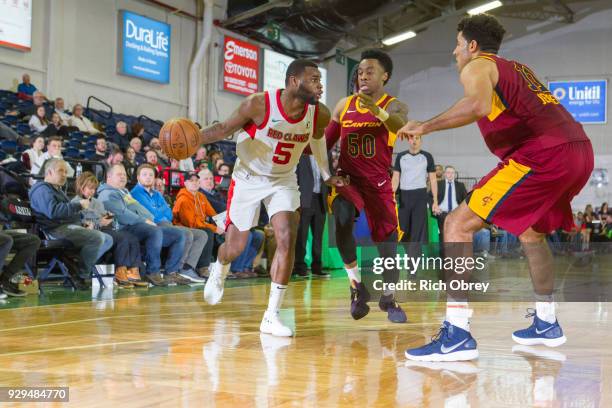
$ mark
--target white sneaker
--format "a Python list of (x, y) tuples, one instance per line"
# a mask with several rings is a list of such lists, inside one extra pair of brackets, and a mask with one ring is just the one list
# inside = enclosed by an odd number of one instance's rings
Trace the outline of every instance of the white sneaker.
[(291, 329), (283, 324), (280, 320), (278, 311), (274, 313), (266, 311), (263, 317), (260, 327), (260, 331), (263, 333), (270, 334), (275, 336), (284, 337), (290, 337), (294, 335)]
[(209, 277), (204, 288), (203, 296), (205, 301), (209, 304), (214, 305), (220, 302), (223, 296), (224, 289), (224, 285), (225, 277), (223, 277), (217, 261), (212, 266)]

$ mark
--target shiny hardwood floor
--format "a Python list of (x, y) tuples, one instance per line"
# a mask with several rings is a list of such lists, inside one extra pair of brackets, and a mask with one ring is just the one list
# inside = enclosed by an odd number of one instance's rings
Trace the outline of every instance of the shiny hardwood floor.
[(511, 331), (525, 326), (524, 312), (529, 303), (474, 303), (473, 332), (479, 343), (481, 358), (473, 363), (407, 364), (402, 352), (408, 347), (419, 345), (436, 333), (444, 311), (443, 303), (403, 303), (411, 323), (400, 325), (391, 324), (373, 302), (371, 314), (356, 323), (349, 315), (347, 281), (339, 275), (331, 280), (303, 280), (290, 283), (282, 318), (298, 328), (296, 338), (286, 339), (259, 334), (258, 327), (267, 299), (268, 285), (262, 279), (246, 286), (227, 288), (222, 304), (212, 307), (203, 303), (201, 286), (170, 292), (153, 288), (149, 296), (125, 295), (113, 300), (82, 302), (0, 309), (0, 386), (70, 386), (70, 403), (37, 404), (41, 406), (108, 407), (500, 407), (612, 407), (612, 326), (609, 303), (562, 303), (559, 308), (560, 320), (569, 339), (565, 346), (555, 349), (513, 347)]

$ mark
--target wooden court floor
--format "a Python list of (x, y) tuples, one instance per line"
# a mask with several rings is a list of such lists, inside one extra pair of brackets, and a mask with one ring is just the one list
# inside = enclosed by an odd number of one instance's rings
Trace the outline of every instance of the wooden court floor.
[(149, 290), (148, 295), (127, 292), (113, 300), (34, 305), (0, 309), (0, 386), (69, 386), (70, 403), (0, 404), (4, 406), (141, 407), (560, 407), (612, 407), (612, 319), (610, 303), (561, 303), (558, 315), (569, 341), (558, 349), (516, 349), (510, 337), (512, 330), (526, 326), (525, 309), (530, 303), (473, 303), (472, 331), (479, 343), (480, 359), (473, 363), (406, 364), (403, 352), (408, 347), (419, 345), (435, 334), (443, 316), (444, 304), (435, 302), (403, 303), (410, 322), (402, 325), (389, 323), (373, 301), (370, 316), (354, 322), (348, 312), (348, 283), (339, 271), (332, 280), (299, 280), (291, 283), (281, 316), (297, 328), (296, 338), (285, 339), (259, 334), (258, 326), (267, 301), (268, 281), (258, 280), (227, 288), (222, 304), (212, 307), (202, 301), (202, 287)]

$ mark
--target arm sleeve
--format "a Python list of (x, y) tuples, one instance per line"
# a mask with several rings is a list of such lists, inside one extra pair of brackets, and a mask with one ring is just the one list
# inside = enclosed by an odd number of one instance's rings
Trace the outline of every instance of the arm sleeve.
[(433, 157), (430, 153), (423, 151), (423, 153), (425, 156), (427, 160), (427, 171), (428, 173), (435, 172), (435, 165)]
[(401, 162), (401, 157), (403, 157), (404, 153), (400, 153), (396, 156), (395, 163), (393, 169), (396, 171), (401, 172), (401, 167), (400, 160)]

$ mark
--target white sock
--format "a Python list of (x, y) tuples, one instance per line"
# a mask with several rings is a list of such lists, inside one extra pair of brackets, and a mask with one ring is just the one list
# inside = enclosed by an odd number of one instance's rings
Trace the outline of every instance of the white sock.
[(267, 312), (271, 313), (275, 313), (279, 311), (281, 305), (287, 288), (287, 285), (278, 284), (272, 281), (270, 291), (268, 307)]
[(349, 268), (345, 267), (348, 277), (350, 281), (356, 281), (357, 283), (361, 282), (361, 274), (358, 266), (353, 267), (355, 268)]
[(223, 278), (224, 280), (227, 276), (231, 265), (231, 263), (225, 264), (225, 265), (221, 263), (219, 259), (216, 260), (217, 266), (217, 270), (220, 271), (222, 279)]
[(470, 331), (469, 324), (469, 318), (471, 317), (472, 311), (468, 306), (468, 301), (447, 301), (446, 320), (451, 324), (469, 332)]
[(536, 301), (536, 314), (538, 318), (551, 324), (555, 323), (556, 319), (555, 309), (555, 305), (554, 301), (546, 302), (540, 301)]
[(395, 290), (385, 289), (383, 292), (384, 296), (394, 296), (395, 292)]

